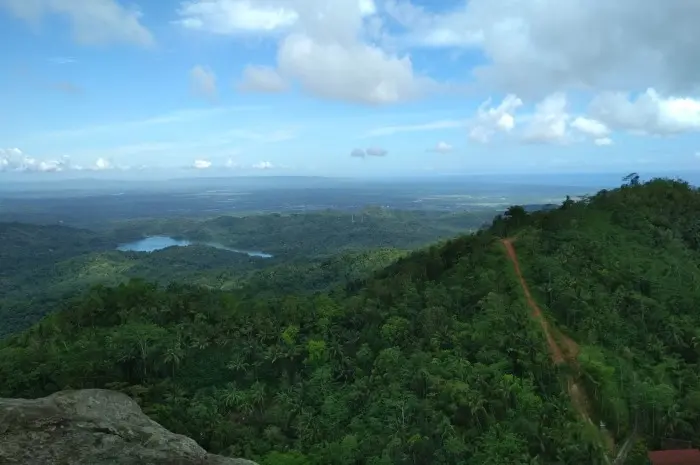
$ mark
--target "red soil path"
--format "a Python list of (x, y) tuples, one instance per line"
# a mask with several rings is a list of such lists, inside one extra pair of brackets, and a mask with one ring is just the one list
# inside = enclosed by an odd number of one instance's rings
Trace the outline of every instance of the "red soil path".
[[(571, 339), (560, 333), (559, 337), (565, 348), (563, 352), (552, 334), (552, 331), (540, 308), (532, 296), (521, 271), (517, 254), (513, 245), (514, 238), (506, 238), (501, 241), (513, 266), (533, 315), (539, 322), (545, 335), (549, 349), (550, 355), (555, 365), (566, 363), (575, 368), (578, 368), (577, 360), (578, 350), (578, 345)], [(588, 411), (588, 407), (589, 403), (585, 392), (577, 384), (573, 376), (569, 375), (567, 382), (567, 387), (573, 406), (586, 421), (592, 423)]]
[(509, 258), (513, 265), (516, 274), (519, 280), (529, 306), (532, 309), (533, 315), (539, 322), (546, 337), (552, 359), (555, 364), (560, 364), (565, 362), (564, 356), (551, 333), (549, 326), (546, 320), (543, 316), (541, 310), (533, 298), (530, 292), (526, 282), (522, 274), (516, 252), (512, 243), (512, 239), (502, 239), (502, 243), (505, 248)]

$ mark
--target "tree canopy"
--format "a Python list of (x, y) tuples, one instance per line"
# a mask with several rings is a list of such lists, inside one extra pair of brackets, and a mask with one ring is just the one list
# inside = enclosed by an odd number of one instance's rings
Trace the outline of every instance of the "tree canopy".
[[(668, 437), (700, 446), (700, 293), (700, 192), (683, 182), (659, 179), (606, 191), (580, 201), (568, 200), (555, 210), (531, 213), (514, 206), (483, 230), (417, 251), (368, 276), (353, 276), (340, 288), (314, 292), (209, 289), (183, 284), (160, 285), (138, 280), (112, 287), (99, 286), (62, 304), (63, 309), (0, 344), (0, 396), (40, 396), (67, 388), (105, 387), (124, 391), (137, 399), (148, 414), (172, 431), (188, 435), (212, 452), (253, 459), (263, 464), (470, 464), (603, 464), (633, 432), (638, 439), (629, 458), (645, 456), (646, 448), (659, 448)], [(523, 274), (557, 342), (573, 355), (569, 363), (554, 365), (542, 327), (532, 316), (520, 283), (500, 241), (513, 237)], [(571, 393), (572, 379), (583, 392)]]

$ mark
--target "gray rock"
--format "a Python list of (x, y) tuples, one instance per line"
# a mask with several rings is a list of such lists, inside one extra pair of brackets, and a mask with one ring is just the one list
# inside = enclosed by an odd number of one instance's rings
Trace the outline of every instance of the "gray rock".
[(190, 438), (170, 432), (144, 414), (136, 402), (126, 395), (115, 391), (94, 389), (87, 390), (62, 391), (47, 397), (36, 399), (0, 399), (0, 464), (7, 465), (216, 465), (257, 465), (253, 462), (242, 459), (235, 459), (209, 454)]

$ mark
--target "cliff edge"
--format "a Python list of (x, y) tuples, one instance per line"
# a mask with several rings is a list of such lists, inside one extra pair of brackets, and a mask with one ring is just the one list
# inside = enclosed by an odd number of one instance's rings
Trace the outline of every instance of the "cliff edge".
[(16, 399), (0, 398), (0, 463), (7, 465), (31, 464), (36, 465), (137, 465), (258, 465), (251, 461), (231, 458), (209, 454), (190, 438), (172, 433), (145, 415), (136, 402), (124, 394), (115, 391), (96, 389), (62, 391), (40, 399)]

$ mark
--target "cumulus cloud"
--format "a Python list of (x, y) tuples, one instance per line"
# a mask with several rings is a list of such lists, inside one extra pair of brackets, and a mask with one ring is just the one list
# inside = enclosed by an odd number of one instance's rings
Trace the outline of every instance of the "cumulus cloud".
[(613, 129), (622, 130), (643, 134), (666, 135), (700, 131), (700, 100), (687, 97), (662, 97), (655, 89), (648, 89), (643, 93), (639, 94), (636, 98), (631, 98), (629, 94), (617, 93), (604, 93), (595, 98), (590, 106), (590, 113)]
[(72, 164), (70, 164), (70, 169), (77, 171), (98, 171), (121, 170), (128, 170), (132, 168), (125, 165), (116, 165), (110, 158), (100, 157), (93, 163), (87, 166)]
[(175, 22), (186, 28), (204, 31), (215, 34), (228, 35), (256, 33), (263, 33), (274, 34), (288, 28), (297, 22), (298, 16), (296, 11), (285, 6), (280, 2), (271, 2), (267, 4), (250, 0), (226, 0), (202, 1), (197, 0), (182, 2), (178, 12), (180, 19)]
[[(338, 0), (331, 2), (324, 0), (188, 0), (180, 3), (178, 25), (191, 30), (236, 36), (273, 38), (278, 48), (273, 66), (253, 66), (243, 71), (241, 89), (279, 92), (295, 84), (308, 93), (319, 97), (370, 104), (387, 104), (411, 99), (444, 87), (416, 71), (408, 51), (415, 47), (448, 48), (484, 54), (485, 62), (472, 70), (480, 88), (515, 94), (524, 99), (537, 100), (556, 92), (579, 91), (642, 91), (651, 86), (664, 95), (690, 95), (700, 89), (700, 58), (695, 49), (700, 37), (700, 2), (653, 2), (642, 11), (635, 0), (538, 0), (472, 0), (452, 3), (453, 7), (427, 8), (407, 0)], [(490, 139), (476, 129), (475, 139)]]
[(525, 130), (523, 138), (525, 142), (536, 143), (562, 143), (568, 141), (568, 123), (570, 116), (567, 110), (567, 100), (565, 94), (561, 93), (553, 93), (536, 105), (534, 114), (531, 115), (529, 123)]
[(453, 146), (445, 142), (442, 141), (437, 143), (435, 147), (428, 149), (428, 151), (445, 154), (450, 152), (453, 150)]
[(189, 72), (191, 91), (198, 96), (210, 100), (215, 100), (217, 95), (216, 77), (213, 71), (200, 65), (196, 65)]
[(433, 81), (416, 73), (409, 55), (397, 55), (366, 39), (378, 25), (378, 11), (374, 2), (370, 0), (271, 0), (264, 2), (255, 2), (248, 0), (211, 0), (206, 2), (186, 2), (181, 5), (179, 24), (187, 28), (227, 35), (255, 34), (282, 35), (277, 51), (276, 68), (253, 67), (246, 70), (243, 77), (244, 88), (258, 87), (279, 89), (282, 82), (295, 81), (306, 93), (323, 98), (368, 104), (388, 104), (413, 99), (436, 87)]
[(99, 171), (108, 170), (114, 169), (114, 166), (111, 160), (104, 158), (98, 158), (95, 163), (94, 165), (94, 169)]
[(572, 120), (571, 127), (588, 136), (601, 139), (607, 137), (610, 132), (609, 128), (603, 123), (597, 120), (580, 116)]
[(50, 159), (40, 159), (26, 155), (19, 148), (13, 148), (9, 149), (0, 149), (0, 172), (42, 172), (49, 173), (54, 172), (77, 171), (103, 171), (119, 169), (128, 169), (128, 166), (117, 166), (109, 159), (101, 157), (91, 164), (87, 166), (72, 163), (68, 156)]
[[(564, 92), (554, 92), (537, 103), (531, 112), (515, 115), (516, 110), (523, 105), (522, 99), (512, 94), (508, 95), (498, 106), (492, 108), (490, 98), (479, 107), (476, 115), (468, 125), (470, 140), (487, 144), (496, 134), (502, 133), (517, 137), (520, 141), (531, 144), (561, 144), (588, 141), (600, 146), (613, 144), (611, 137), (612, 129), (604, 118), (570, 114), (567, 97)], [(515, 132), (516, 124), (519, 129)]]
[(237, 87), (240, 91), (249, 92), (258, 92), (275, 93), (287, 91), (289, 86), (287, 81), (274, 69), (270, 67), (260, 66), (247, 66), (243, 72), (242, 78)]
[(602, 146), (612, 145), (613, 141), (609, 136), (611, 132), (607, 125), (600, 121), (583, 116), (578, 116), (570, 123), (570, 127), (590, 140), (591, 138), (595, 145)]
[[(567, 96), (562, 92), (554, 92), (535, 104), (532, 112), (516, 115), (514, 111), (523, 105), (522, 100), (513, 94), (506, 96), (502, 102), (496, 107), (490, 107), (490, 99), (483, 103), (468, 126), (470, 139), (483, 143), (489, 142), (497, 133), (502, 133), (517, 136), (520, 141), (527, 143), (548, 144), (561, 144), (575, 142), (590, 141), (597, 145), (611, 145), (614, 141), (609, 137), (613, 131), (603, 120), (581, 115), (572, 115), (569, 110)], [(514, 131), (516, 125), (521, 129)]]
[(431, 48), (454, 47), (470, 47), (477, 46), (483, 42), (483, 32), (476, 27), (464, 27), (471, 22), (467, 10), (461, 8), (441, 14), (430, 13), (425, 8), (406, 1), (387, 0), (384, 5), (386, 12), (391, 19), (396, 22), (404, 29), (405, 33), (399, 37), (399, 42), (408, 46), (419, 46)]
[(427, 78), (417, 77), (414, 73), (412, 62), (408, 56), (402, 57), (391, 55), (375, 46), (362, 43), (347, 43), (331, 40), (320, 40), (305, 34), (294, 34), (289, 36), (282, 42), (278, 54), (278, 66), (281, 74), (296, 80), (304, 90), (311, 94), (324, 98), (369, 104), (388, 104), (413, 99), (419, 96), (430, 87), (431, 83)]
[(409, 0), (387, 0), (387, 10), (394, 20), (403, 27), (406, 36), (413, 39), (411, 45), (475, 48), (484, 53), (488, 63), (476, 69), (476, 75), (484, 85), (497, 87), (506, 92), (514, 92), (521, 96), (541, 98), (553, 92), (580, 89), (642, 90), (650, 86), (673, 93), (687, 93), (697, 89), (700, 82), (700, 57), (697, 53), (697, 43), (700, 38), (700, 3), (692, 1), (658, 1), (646, 3), (642, 11), (637, 0), (538, 0), (473, 0), (457, 3), (452, 9), (436, 14), (412, 5)]
[(202, 159), (197, 159), (193, 161), (192, 167), (195, 169), (207, 169), (211, 167), (212, 166), (212, 162), (208, 160)]
[(17, 17), (37, 26), (46, 15), (59, 15), (64, 17), (71, 23), (74, 41), (84, 44), (98, 45), (110, 43), (127, 43), (142, 46), (152, 46), (155, 42), (151, 33), (141, 22), (141, 14), (139, 10), (133, 7), (127, 8), (115, 0), (0, 0), (0, 8), (4, 8)]
[(257, 163), (252, 165), (252, 168), (255, 169), (263, 170), (272, 169), (276, 167), (271, 163), (272, 162), (267, 161), (261, 161)]
[(474, 141), (484, 143), (489, 142), (494, 135), (499, 132), (510, 132), (515, 126), (515, 111), (524, 104), (516, 95), (508, 94), (497, 107), (491, 107), (491, 100), (490, 98), (480, 105), (474, 118), (469, 125), (469, 138)]
[(56, 172), (65, 171), (72, 168), (68, 157), (64, 157), (57, 159), (40, 160), (29, 156), (25, 154), (18, 148), (11, 148), (7, 149), (0, 149), (0, 172)]
[(352, 150), (350, 154), (351, 157), (361, 158), (368, 157), (385, 157), (389, 152), (385, 149), (377, 147), (371, 147), (365, 149), (357, 148)]

